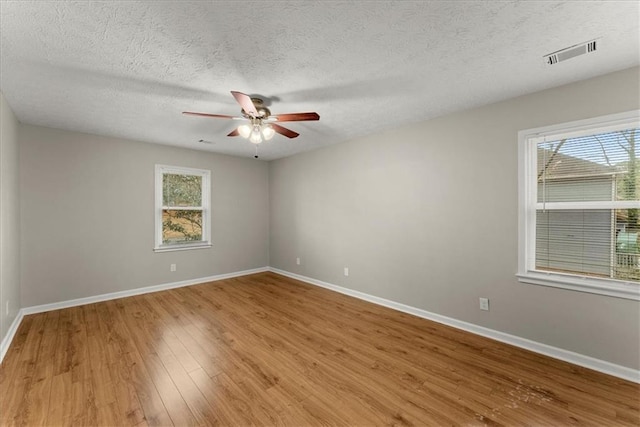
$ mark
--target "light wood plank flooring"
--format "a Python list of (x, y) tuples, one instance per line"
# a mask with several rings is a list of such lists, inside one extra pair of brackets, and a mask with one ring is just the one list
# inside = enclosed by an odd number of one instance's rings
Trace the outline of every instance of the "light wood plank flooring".
[(640, 386), (615, 378), (270, 273), (261, 274), (55, 311), (25, 317), (0, 369), (1, 425), (234, 425), (361, 425), (508, 425), (639, 425)]

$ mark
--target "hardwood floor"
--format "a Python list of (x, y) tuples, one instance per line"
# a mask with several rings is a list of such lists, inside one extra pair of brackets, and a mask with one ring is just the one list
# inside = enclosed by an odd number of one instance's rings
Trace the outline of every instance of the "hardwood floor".
[(270, 273), (260, 274), (49, 312), (25, 317), (0, 368), (1, 425), (290, 425), (509, 425), (640, 425), (640, 385), (605, 375)]

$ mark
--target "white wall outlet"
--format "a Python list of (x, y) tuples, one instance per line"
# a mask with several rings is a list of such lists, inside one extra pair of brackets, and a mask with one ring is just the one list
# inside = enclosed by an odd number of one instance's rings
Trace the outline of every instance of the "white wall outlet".
[(9, 315), (9, 300), (6, 301), (5, 310), (5, 317)]
[(170, 270), (171, 272), (175, 272), (176, 270), (176, 264), (171, 264), (170, 266)]
[(344, 267), (344, 276), (349, 276), (349, 269), (348, 267)]
[(300, 258), (298, 256), (296, 259), (296, 264), (299, 265), (301, 264)]
[(480, 309), (485, 311), (489, 311), (489, 299), (487, 298), (479, 298), (479, 301)]

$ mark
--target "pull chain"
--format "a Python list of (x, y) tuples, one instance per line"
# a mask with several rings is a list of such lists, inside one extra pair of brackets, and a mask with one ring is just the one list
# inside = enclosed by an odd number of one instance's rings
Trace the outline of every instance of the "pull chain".
[(546, 141), (546, 135), (544, 136), (543, 151), (543, 159), (544, 157), (543, 164), (542, 187), (542, 192), (543, 212), (546, 212), (546, 180), (547, 170), (546, 172), (547, 165), (547, 161), (546, 156), (547, 152)]

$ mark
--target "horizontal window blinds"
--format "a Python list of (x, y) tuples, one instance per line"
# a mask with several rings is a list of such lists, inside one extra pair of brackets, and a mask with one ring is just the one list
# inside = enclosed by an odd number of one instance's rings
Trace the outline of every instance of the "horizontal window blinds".
[(628, 128), (612, 131), (576, 136), (536, 137), (534, 142), (536, 151), (536, 183), (535, 187), (536, 222), (535, 265), (538, 270), (611, 278), (625, 280), (640, 281), (640, 254), (638, 240), (640, 233), (639, 211), (640, 205), (640, 128)]

